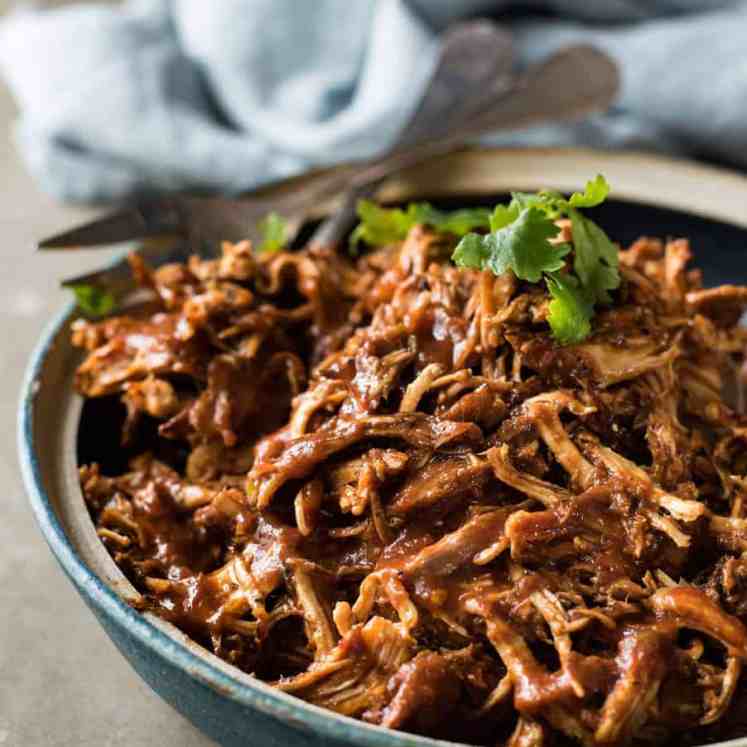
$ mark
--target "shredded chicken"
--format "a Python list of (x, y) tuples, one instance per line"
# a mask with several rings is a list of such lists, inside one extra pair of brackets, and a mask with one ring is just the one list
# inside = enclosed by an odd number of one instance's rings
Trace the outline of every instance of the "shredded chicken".
[(698, 744), (745, 734), (747, 635), (747, 419), (722, 391), (740, 366), (747, 336), (737, 323), (747, 303), (747, 287), (701, 288), (698, 273), (688, 270), (689, 242), (642, 239), (620, 253), (622, 285), (594, 319), (589, 339), (563, 348), (550, 336), (544, 287), (451, 265), (452, 241), (416, 226), (404, 241), (353, 259), (320, 248), (256, 255), (248, 243), (224, 244), (222, 257), (151, 269), (133, 257), (136, 279), (153, 298), (127, 315), (73, 325), (73, 341), (87, 353), (75, 380), (91, 414), (118, 398), (125, 471), (104, 462), (81, 466), (81, 485), (102, 542), (143, 595), (143, 605), (168, 619), (227, 661), (311, 703), (382, 726), (467, 743), (515, 747)]

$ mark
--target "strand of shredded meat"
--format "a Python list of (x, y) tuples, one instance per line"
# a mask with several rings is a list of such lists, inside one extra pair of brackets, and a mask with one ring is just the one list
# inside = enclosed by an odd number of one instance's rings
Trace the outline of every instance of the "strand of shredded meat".
[(143, 603), (231, 663), (307, 701), (375, 724), (474, 744), (532, 747), (551, 745), (695, 744), (747, 734), (747, 687), (741, 677), (747, 651), (747, 419), (727, 403), (747, 338), (738, 323), (747, 302), (747, 288), (703, 289), (686, 241), (640, 240), (620, 253), (622, 281), (612, 306), (599, 310), (587, 341), (562, 348), (550, 336), (545, 288), (451, 265), (452, 241), (416, 226), (404, 241), (355, 260), (319, 249), (255, 256), (248, 243), (225, 244), (221, 258), (150, 269), (133, 256), (134, 274), (153, 299), (122, 317), (74, 324), (74, 342), (88, 352), (76, 375), (79, 393), (95, 402), (121, 400), (122, 449), (131, 457), (129, 471), (115, 475), (95, 462), (81, 467), (81, 484), (101, 539), (143, 596)]

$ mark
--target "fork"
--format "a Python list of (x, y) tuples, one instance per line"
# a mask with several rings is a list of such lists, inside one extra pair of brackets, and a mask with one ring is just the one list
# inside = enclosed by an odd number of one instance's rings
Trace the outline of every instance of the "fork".
[[(163, 196), (108, 215), (85, 225), (41, 241), (39, 249), (59, 249), (108, 244), (131, 239), (173, 233), (187, 235), (195, 249), (207, 239), (237, 240), (243, 238), (256, 239), (257, 220), (272, 209), (283, 214), (286, 224), (286, 238), (292, 243), (308, 212), (321, 199), (340, 190), (355, 175), (383, 156), (330, 170), (317, 176), (310, 189), (303, 194), (292, 188), (294, 179), (265, 187), (235, 199), (223, 197), (194, 197), (186, 195)], [(511, 84), (512, 44), (510, 35), (489, 21), (480, 20), (455, 25), (444, 36), (437, 60), (422, 99), (395, 142), (384, 157), (400, 153), (406, 148), (444, 135), (449, 129), (455, 111), (471, 112), (486, 100), (507, 90)], [(263, 197), (264, 193), (287, 187), (283, 196)]]
[[(280, 196), (266, 197), (253, 195), (250, 199), (198, 198), (184, 197), (166, 198), (139, 212), (143, 230), (138, 234), (186, 233), (193, 247), (199, 246), (205, 238), (245, 238), (252, 235), (252, 224), (270, 211), (293, 217), (297, 229), (319, 202), (347, 189), (348, 196), (341, 212), (347, 222), (351, 220), (351, 196), (373, 189), (394, 173), (433, 157), (457, 150), (468, 140), (477, 135), (502, 129), (515, 129), (542, 122), (572, 119), (609, 105), (618, 87), (617, 68), (606, 55), (590, 47), (576, 46), (558, 52), (543, 63), (532, 68), (497, 94), (495, 89), (473, 98), (468, 107), (469, 115), (447, 123), (441, 135), (409, 147), (400, 147), (382, 159), (371, 163), (350, 165), (318, 176), (302, 191), (284, 191)], [(70, 279), (65, 284), (92, 283), (120, 293), (127, 273), (120, 266)], [(98, 222), (94, 226), (121, 232), (123, 218), (121, 213)], [(68, 245), (75, 230), (44, 245)]]

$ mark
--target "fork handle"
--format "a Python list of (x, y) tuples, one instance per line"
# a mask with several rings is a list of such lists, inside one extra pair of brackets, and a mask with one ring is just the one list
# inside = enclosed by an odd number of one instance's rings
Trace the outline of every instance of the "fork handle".
[(360, 200), (373, 197), (380, 186), (380, 180), (350, 188), (343, 194), (342, 201), (335, 211), (323, 220), (315, 230), (309, 242), (313, 246), (337, 248), (354, 227), (357, 220), (357, 205)]
[(312, 237), (311, 243), (337, 247), (355, 223), (355, 203), (358, 197), (374, 193), (385, 179), (407, 168), (415, 166), (435, 156), (442, 156), (463, 148), (467, 140), (489, 132), (517, 129), (542, 123), (573, 120), (606, 108), (611, 104), (619, 88), (619, 74), (615, 63), (604, 53), (590, 46), (580, 45), (563, 49), (527, 72), (512, 89), (492, 101), (492, 106), (470, 117), (446, 136), (389, 156), (355, 174), (351, 179), (338, 214), (332, 215), (330, 225), (323, 224), (320, 231)]

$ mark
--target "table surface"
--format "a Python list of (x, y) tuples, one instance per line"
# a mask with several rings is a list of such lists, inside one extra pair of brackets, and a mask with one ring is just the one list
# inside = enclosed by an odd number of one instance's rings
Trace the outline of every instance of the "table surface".
[(5, 435), (0, 446), (0, 484), (6, 485), (0, 532), (0, 747), (35, 747), (39, 745), (60, 745), (80, 747), (148, 746), (168, 743), (185, 747), (203, 747), (214, 744), (157, 697), (138, 677), (114, 647), (58, 567), (35, 524), (21, 482), (15, 444), (15, 419), (20, 380), (33, 345), (46, 321), (64, 302), (65, 297), (58, 287), (59, 278), (98, 266), (104, 258), (89, 251), (62, 256), (34, 254), (33, 241), (90, 216), (93, 210), (60, 205), (40, 192), (21, 164), (12, 140), (12, 126), (16, 113), (10, 94), (0, 85), (0, 180), (2, 184), (0, 231), (4, 261), (0, 278), (0, 323), (4, 332), (0, 347), (0, 367), (5, 385), (0, 389), (0, 416)]

